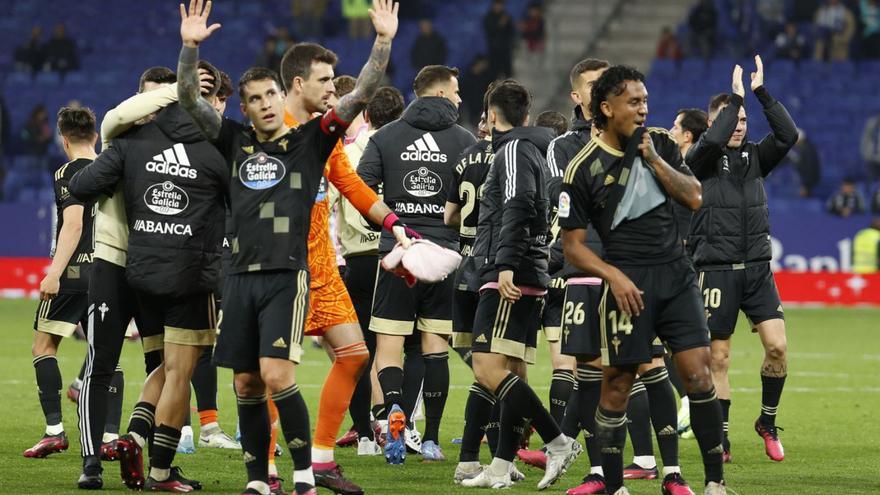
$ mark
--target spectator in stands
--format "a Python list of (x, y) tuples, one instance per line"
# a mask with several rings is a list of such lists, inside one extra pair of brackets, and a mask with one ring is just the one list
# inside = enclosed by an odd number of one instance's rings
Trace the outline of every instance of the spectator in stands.
[(861, 154), (866, 166), (869, 178), (873, 180), (880, 178), (880, 113), (868, 119), (863, 130), (860, 146)]
[(860, 274), (874, 274), (880, 272), (880, 218), (874, 218), (869, 226), (857, 232), (853, 239), (852, 266), (852, 272)]
[(254, 63), (255, 66), (269, 68), (277, 71), (280, 67), (281, 57), (278, 53), (277, 47), (278, 45), (278, 39), (274, 36), (270, 35), (265, 40), (263, 50), (258, 56)]
[(42, 70), (45, 59), (42, 42), (42, 28), (39, 26), (34, 26), (31, 30), (31, 35), (29, 40), (15, 49), (14, 60), (16, 69), (23, 72), (33, 73)]
[(322, 26), (323, 20), (328, 4), (328, 0), (291, 0), (291, 12), (294, 18), (297, 22), (298, 32), (301, 36), (310, 37), (319, 37), (322, 33)]
[(775, 40), (776, 57), (781, 59), (800, 60), (804, 54), (806, 46), (806, 38), (798, 32), (796, 23), (791, 22), (786, 23), (783, 31), (778, 34)]
[(348, 29), (349, 37), (353, 39), (366, 38), (371, 36), (372, 32), (372, 25), (369, 16), (369, 10), (372, 3), (368, 0), (342, 0), (342, 12), (343, 16), (348, 22)]
[(656, 58), (660, 59), (681, 60), (683, 57), (682, 51), (677, 37), (670, 27), (667, 26), (662, 29), (660, 38), (657, 45), (656, 54)]
[(514, 26), (510, 14), (505, 10), (505, 0), (493, 0), (489, 12), (484, 16), (483, 25), (487, 40), (489, 55), (491, 80), (512, 76), (512, 60), (514, 44)]
[(49, 121), (46, 108), (43, 104), (39, 104), (34, 107), (21, 132), (21, 140), (25, 154), (36, 156), (45, 156), (54, 137), (53, 128)]
[(705, 59), (709, 58), (714, 54), (717, 25), (717, 12), (713, 0), (700, 0), (699, 4), (692, 10), (689, 16), (688, 23), (691, 30), (691, 50)]
[(528, 6), (526, 16), (520, 24), (520, 30), (526, 43), (527, 49), (531, 52), (544, 52), (546, 34), (545, 31), (545, 21), (543, 15), (543, 10), (540, 3), (533, 1)]
[(839, 0), (828, 0), (825, 4), (817, 10), (814, 21), (819, 33), (815, 43), (814, 58), (820, 60), (840, 61), (849, 59), (849, 44), (855, 32), (856, 26), (855, 18), (850, 10)]
[(821, 177), (821, 170), (818, 153), (815, 146), (808, 138), (803, 130), (798, 128), (798, 140), (794, 147), (788, 153), (782, 163), (791, 165), (798, 175), (801, 184), (799, 195), (805, 198), (810, 197), (813, 190), (819, 182)]
[(880, 1), (876, 0), (860, 0), (860, 4), (859, 8), (861, 24), (863, 25), (862, 36), (862, 54), (863, 58), (874, 59), (880, 58)]
[(828, 212), (834, 215), (846, 218), (852, 215), (866, 212), (865, 205), (865, 201), (861, 194), (856, 188), (854, 180), (850, 178), (845, 178), (842, 183), (838, 192), (830, 198), (827, 204), (827, 208)]
[(429, 19), (421, 19), (418, 24), (419, 28), (419, 33), (414, 42), (410, 54), (410, 61), (415, 72), (428, 65), (445, 65), (447, 57), (447, 46), (446, 41), (442, 35), (435, 31), (432, 21)]
[(50, 70), (61, 73), (62, 77), (68, 72), (78, 70), (80, 66), (78, 50), (75, 40), (67, 36), (65, 25), (58, 23), (53, 29), (53, 36), (46, 44), (44, 48), (45, 59), (49, 66)]
[(482, 107), (483, 97), (487, 87), (494, 79), (490, 71), (490, 63), (488, 59), (485, 55), (481, 54), (476, 56), (466, 70), (461, 79), (460, 90), (462, 101), (460, 112), (464, 117), (464, 121), (474, 126), (479, 122)]

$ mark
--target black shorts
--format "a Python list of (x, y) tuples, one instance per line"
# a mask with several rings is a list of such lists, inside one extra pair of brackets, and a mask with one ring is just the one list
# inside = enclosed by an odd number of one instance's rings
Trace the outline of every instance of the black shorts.
[(379, 266), (372, 307), (372, 314), (369, 329), (377, 333), (402, 336), (411, 335), (414, 329), (424, 332), (448, 336), (452, 334), (452, 326), (454, 278), (450, 277), (434, 284), (418, 283), (412, 288), (408, 287), (404, 279), (389, 272)]
[(84, 330), (87, 328), (88, 304), (88, 293), (59, 293), (54, 298), (47, 301), (40, 301), (35, 316), (33, 330), (63, 337), (70, 337), (75, 331), (77, 324), (81, 324)]
[(639, 316), (631, 318), (619, 311), (615, 299), (611, 293), (607, 283), (603, 284), (603, 294), (599, 305), (600, 333), (603, 366), (614, 366), (647, 363), (655, 356), (655, 341), (657, 337), (668, 345), (673, 353), (709, 345), (709, 335), (695, 272), (689, 260), (682, 258), (665, 264), (651, 266), (619, 267), (641, 291), (645, 308)]
[(224, 286), (223, 317), (220, 322), (214, 356), (215, 365), (239, 371), (253, 371), (259, 369), (259, 357), (286, 359), (298, 364), (302, 354), (302, 341), (308, 307), (309, 273), (304, 270), (279, 270), (227, 275)]
[(542, 314), (542, 328), (544, 332), (545, 339), (549, 342), (559, 342), (561, 338), (563, 309), (565, 294), (565, 279), (557, 278), (552, 280), (545, 298), (545, 305)]
[(453, 300), (452, 347), (456, 349), (470, 349), (472, 344), (474, 323), (479, 299), (479, 294), (474, 291), (455, 289), (453, 296)]
[(144, 348), (146, 352), (162, 349), (165, 343), (196, 346), (211, 346), (215, 343), (217, 328), (217, 312), (214, 295), (210, 293), (202, 293), (179, 298), (152, 295), (141, 291), (134, 290), (140, 317), (138, 321), (139, 329), (152, 336), (144, 340)]
[(699, 283), (709, 327), (713, 338), (729, 338), (734, 332), (737, 321), (738, 313), (741, 309), (753, 326), (771, 319), (784, 319), (784, 314), (776, 284), (768, 262), (735, 270), (702, 271), (699, 277)]
[(485, 289), (480, 292), (474, 325), (472, 351), (501, 354), (528, 362), (534, 362), (536, 337), (540, 324), (541, 313), (544, 303), (543, 296), (530, 296), (524, 295), (518, 300), (512, 303), (501, 298), (497, 289)]
[(576, 278), (568, 281), (566, 285), (563, 306), (562, 341), (561, 350), (562, 354), (574, 356), (581, 360), (590, 360), (601, 355), (599, 329), (598, 308), (602, 292), (601, 281), (597, 282), (583, 278)]

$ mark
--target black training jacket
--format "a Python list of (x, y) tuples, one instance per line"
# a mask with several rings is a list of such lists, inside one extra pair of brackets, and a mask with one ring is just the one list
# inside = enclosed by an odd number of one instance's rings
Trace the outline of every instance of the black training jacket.
[(224, 159), (212, 144), (205, 140), (189, 116), (175, 103), (161, 110), (154, 121), (130, 130), (111, 141), (111, 145), (92, 163), (74, 176), (70, 184), (71, 193), (84, 201), (102, 194), (112, 195), (117, 183), (122, 181), (130, 236), (126, 269), (126, 278), (133, 288), (155, 295), (178, 297), (215, 290), (220, 273), (220, 251), (223, 238), (226, 200), (229, 183), (229, 172)]
[(797, 128), (790, 115), (781, 103), (772, 98), (763, 85), (754, 92), (762, 106), (772, 131), (758, 143), (747, 141), (737, 149), (728, 148), (727, 144), (737, 125), (739, 111), (743, 104), (743, 98), (732, 94), (730, 103), (720, 111), (713, 124), (688, 152), (685, 161), (702, 183), (703, 206), (694, 214), (688, 238), (688, 249), (696, 266), (703, 270), (726, 269), (747, 263), (768, 262), (771, 258), (769, 214), (763, 180), (781, 161), (798, 139)]
[[(413, 101), (405, 110), (401, 118), (385, 125), (371, 136), (356, 171), (366, 184), (376, 189), (383, 184), (383, 200), (406, 224), (412, 227), (424, 237), (448, 248), (458, 249), (458, 231), (445, 225), (443, 220), (445, 205), (453, 183), (453, 172), (458, 158), (464, 149), (476, 143), (475, 136), (457, 124), (458, 110), (448, 99), (439, 97), (422, 97)], [(383, 231), (379, 248), (379, 252), (389, 252), (396, 242), (393, 235)]]
[(517, 127), (507, 132), (493, 132), (492, 148), (496, 156), (483, 185), (474, 255), (482, 283), (497, 281), (499, 271), (514, 270), (514, 284), (542, 288), (546, 287), (550, 280), (548, 273), (549, 240), (549, 195), (547, 185), (548, 171), (545, 158), (547, 148), (553, 137), (553, 131), (547, 128), (527, 127)]

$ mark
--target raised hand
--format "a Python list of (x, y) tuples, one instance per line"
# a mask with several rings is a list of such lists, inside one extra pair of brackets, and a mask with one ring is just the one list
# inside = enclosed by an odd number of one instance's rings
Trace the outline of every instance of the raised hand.
[(221, 24), (215, 23), (210, 26), (207, 25), (207, 20), (212, 7), (212, 1), (208, 0), (203, 4), (202, 0), (190, 0), (188, 12), (183, 3), (180, 4), (181, 21), (180, 32), (184, 46), (195, 47), (201, 42), (208, 38), (212, 33), (221, 27)]
[(742, 80), (743, 74), (743, 70), (741, 66), (737, 64), (734, 68), (733, 72), (732, 81), (732, 93), (744, 97), (744, 88)]
[(373, 6), (369, 11), (370, 17), (378, 37), (382, 38), (393, 39), (396, 34), (398, 27), (398, 16), (399, 4), (391, 0), (373, 0)]
[(760, 55), (756, 55), (755, 58), (756, 72), (751, 72), (751, 90), (754, 91), (759, 87), (763, 86), (764, 82), (764, 72), (762, 60)]

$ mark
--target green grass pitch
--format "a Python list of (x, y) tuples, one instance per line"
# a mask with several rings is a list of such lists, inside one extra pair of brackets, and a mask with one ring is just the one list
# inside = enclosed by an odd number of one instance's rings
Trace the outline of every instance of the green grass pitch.
[[(730, 493), (742, 495), (825, 494), (880, 494), (880, 344), (880, 336), (877, 332), (880, 311), (864, 309), (792, 309), (788, 312), (789, 374), (777, 422), (786, 429), (781, 435), (788, 456), (782, 464), (769, 461), (752, 426), (760, 408), (760, 382), (758, 371), (762, 356), (759, 339), (742, 324), (734, 338), (731, 377), (734, 390), (730, 429), (734, 462), (725, 468)], [(71, 440), (71, 450), (42, 459), (26, 459), (20, 454), (38, 439), (44, 427), (31, 362), (31, 328), (36, 302), (0, 300), (0, 334), (5, 342), (0, 348), (0, 382), (2, 386), (0, 413), (0, 494), (46, 493), (61, 495), (79, 493), (75, 484), (81, 466), (75, 405), (63, 398), (64, 423)], [(387, 466), (382, 457), (357, 457), (353, 449), (340, 449), (336, 456), (351, 478), (362, 484), (367, 494), (466, 493), (451, 482), (458, 450), (450, 441), (461, 434), (464, 403), (472, 374), (455, 356), (451, 358), (452, 387), (441, 432), (441, 442), (449, 461), (428, 465), (412, 454), (403, 467)], [(240, 452), (200, 448), (195, 455), (178, 455), (175, 462), (191, 477), (201, 480), (207, 493), (239, 493), (245, 483)], [(297, 374), (314, 422), (320, 388), (329, 364), (322, 350), (309, 350)], [(143, 383), (144, 374), (139, 343), (125, 343), (123, 363), (127, 379), (122, 429)], [(220, 423), (228, 433), (235, 432), (236, 412), (229, 371), (220, 369), (219, 384)], [(695, 440), (681, 440), (683, 473), (698, 493), (702, 493), (702, 471)], [(86, 350), (83, 342), (64, 341), (58, 354), (65, 384), (74, 378)], [(539, 351), (539, 364), (528, 369), (531, 382), (545, 401), (551, 370), (545, 348)], [(584, 454), (565, 477), (547, 491), (556, 494), (578, 484), (588, 465)], [(125, 493), (116, 463), (105, 463), (105, 492)], [(509, 492), (532, 493), (542, 473), (520, 466), (528, 478)], [(657, 494), (660, 481), (635, 481), (627, 484), (632, 495)], [(292, 467), (289, 454), (278, 459), (281, 475), (289, 480)], [(483, 461), (491, 459), (484, 447)]]

